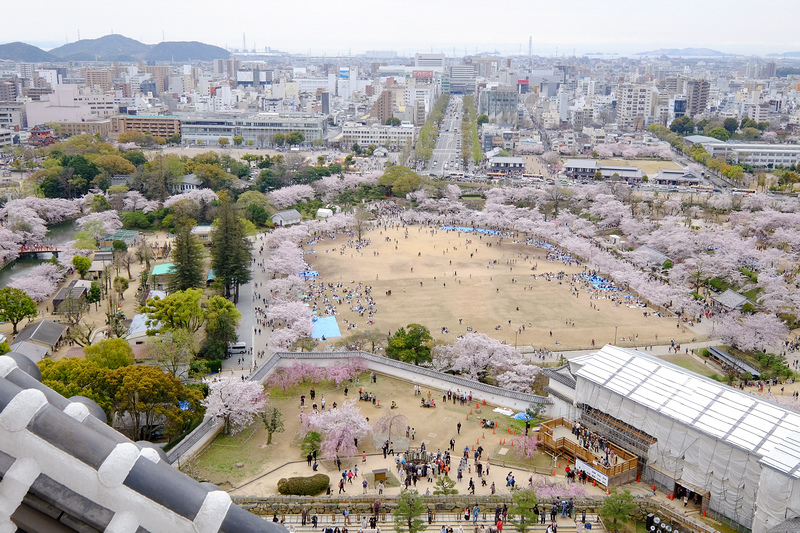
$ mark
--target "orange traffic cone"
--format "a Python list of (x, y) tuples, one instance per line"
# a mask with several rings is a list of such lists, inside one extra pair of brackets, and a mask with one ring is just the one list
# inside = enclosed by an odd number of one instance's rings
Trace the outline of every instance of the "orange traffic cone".
[(496, 434), (495, 429), (494, 427), (493, 430), (493, 434)]
[(486, 405), (486, 400), (484, 399), (482, 403), (484, 405)]
[(511, 427), (507, 428), (507, 431), (510, 435), (511, 431), (511, 428), (509, 428)]
[(559, 469), (561, 466), (561, 464), (559, 460), (558, 467)]
[(485, 439), (485, 433), (486, 432), (482, 433), (482, 437), (480, 437)]
[(480, 439), (477, 439), (476, 444), (480, 445), (478, 444), (480, 444)]
[(476, 403), (476, 407), (474, 408), (478, 409), (480, 408), (480, 404), (478, 403)]
[(472, 447), (472, 451), (474, 451), (475, 447), (474, 449), (474, 444)]
[(555, 468), (552, 473), (552, 476), (555, 476), (556, 474)]
[(593, 479), (593, 486), (596, 486), (596, 480)]
[(469, 420), (469, 415), (467, 415), (466, 418), (466, 420)]
[(656, 491), (656, 487), (655, 482), (652, 487), (652, 490), (655, 492)]
[(672, 497), (671, 492), (668, 492), (667, 497), (670, 500), (672, 500)]
[(637, 482), (640, 482), (640, 478), (641, 479), (639, 475), (637, 478)]
[(516, 435), (516, 431), (514, 428), (513, 433), (515, 435)]
[(472, 409), (471, 409), (469, 414), (473, 414), (473, 413)]
[(513, 447), (514, 446), (514, 442), (512, 439), (511, 446)]
[(704, 508), (703, 513), (703, 517), (706, 517), (706, 511)]

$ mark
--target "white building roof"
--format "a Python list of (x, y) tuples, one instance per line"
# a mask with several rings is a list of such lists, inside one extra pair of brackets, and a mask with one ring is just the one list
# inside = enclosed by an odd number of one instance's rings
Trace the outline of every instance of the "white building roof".
[(800, 413), (730, 387), (639, 351), (607, 345), (598, 352), (570, 360), (570, 366), (576, 377), (599, 385), (631, 401), (686, 425), (715, 439), (744, 450), (759, 457), (761, 463), (785, 474), (800, 479)]

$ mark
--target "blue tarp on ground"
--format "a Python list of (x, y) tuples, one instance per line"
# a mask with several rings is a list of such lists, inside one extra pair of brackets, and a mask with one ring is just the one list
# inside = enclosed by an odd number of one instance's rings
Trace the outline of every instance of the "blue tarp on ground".
[(313, 318), (313, 324), (312, 337), (316, 339), (320, 339), (324, 336), (326, 338), (341, 337), (341, 335), (337, 321), (335, 317), (330, 316), (328, 317), (317, 317)]
[(531, 417), (525, 413), (523, 412), (518, 412), (513, 418), (516, 420), (526, 421), (531, 419)]
[(304, 278), (306, 279), (319, 276), (319, 275), (318, 271), (313, 270), (309, 270), (298, 274), (299, 276)]
[(458, 231), (468, 233), (473, 232), (478, 233), (482, 233), (490, 235), (499, 235), (502, 233), (497, 230), (485, 229), (481, 228), (463, 227), (447, 226), (443, 226), (442, 229), (448, 231)]

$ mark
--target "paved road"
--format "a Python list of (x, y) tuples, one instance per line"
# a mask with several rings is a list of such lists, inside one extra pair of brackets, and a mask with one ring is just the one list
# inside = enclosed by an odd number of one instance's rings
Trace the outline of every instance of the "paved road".
[(461, 151), (460, 146), (461, 132), (454, 131), (461, 128), (463, 110), (461, 96), (452, 96), (440, 129), (440, 134), (431, 160), (427, 169), (427, 173), (443, 177), (451, 172), (463, 172), (460, 155)]

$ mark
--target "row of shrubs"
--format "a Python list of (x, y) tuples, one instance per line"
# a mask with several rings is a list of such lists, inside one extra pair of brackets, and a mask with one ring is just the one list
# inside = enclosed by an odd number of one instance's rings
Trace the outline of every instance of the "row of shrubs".
[(301, 477), (283, 478), (278, 481), (277, 487), (280, 494), (285, 495), (317, 495), (328, 489), (330, 485), (330, 477), (324, 474), (317, 474), (310, 477)]

